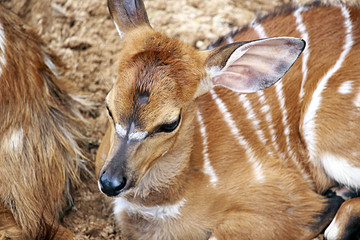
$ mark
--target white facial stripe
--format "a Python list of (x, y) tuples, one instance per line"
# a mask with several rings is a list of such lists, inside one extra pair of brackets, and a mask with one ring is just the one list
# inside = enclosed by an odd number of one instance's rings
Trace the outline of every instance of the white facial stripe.
[[(146, 131), (141, 131), (137, 132), (131, 132), (128, 137), (128, 140), (131, 141), (139, 141), (144, 139), (148, 134), (148, 132)], [(116, 123), (115, 126), (116, 133), (117, 133), (119, 137), (124, 138), (126, 137), (128, 131), (123, 127), (120, 124)]]
[(128, 131), (119, 124), (117, 122), (115, 125), (116, 134), (117, 133), (119, 137), (124, 138), (125, 138), (127, 132)]
[(148, 134), (148, 132), (146, 131), (142, 131), (140, 132), (134, 132), (129, 135), (129, 140), (139, 141), (144, 139)]

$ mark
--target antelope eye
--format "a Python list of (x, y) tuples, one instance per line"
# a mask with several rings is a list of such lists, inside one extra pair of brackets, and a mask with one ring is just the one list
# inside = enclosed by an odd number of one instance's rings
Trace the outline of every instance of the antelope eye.
[(157, 131), (158, 132), (166, 132), (168, 133), (174, 131), (176, 129), (180, 122), (181, 116), (181, 115), (180, 113), (178, 119), (170, 123), (161, 125)]

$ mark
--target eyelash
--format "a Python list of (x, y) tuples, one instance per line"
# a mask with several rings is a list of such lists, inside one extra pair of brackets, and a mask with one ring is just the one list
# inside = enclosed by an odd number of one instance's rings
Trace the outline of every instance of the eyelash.
[(181, 114), (179, 114), (179, 116), (177, 120), (173, 122), (166, 124), (161, 125), (156, 132), (164, 132), (169, 133), (174, 131), (178, 126), (180, 122), (181, 118)]

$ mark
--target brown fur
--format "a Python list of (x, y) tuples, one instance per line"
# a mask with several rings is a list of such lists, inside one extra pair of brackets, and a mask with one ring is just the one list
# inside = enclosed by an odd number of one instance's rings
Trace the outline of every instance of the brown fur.
[[(72, 234), (58, 226), (63, 210), (73, 203), (70, 194), (70, 188), (79, 183), (79, 171), (82, 166), (81, 159), (82, 155), (77, 142), (85, 140), (79, 128), (85, 126), (78, 109), (80, 104), (70, 96), (72, 86), (67, 82), (57, 77), (52, 66), (46, 65), (46, 58), (54, 63), (58, 71), (62, 69), (57, 58), (47, 49), (34, 31), (23, 25), (19, 19), (7, 10), (0, 6), (0, 23), (3, 28), (5, 37), (5, 52), (0, 51), (0, 55), (4, 56), (6, 64), (0, 66), (2, 70), (0, 77), (0, 143), (0, 236), (16, 239), (43, 239), (53, 237), (61, 239), (72, 238)], [(11, 220), (4, 222), (6, 218)]]
[[(344, 32), (343, 21), (339, 8), (314, 5), (312, 9), (301, 14), (309, 29), (311, 51), (308, 78), (305, 88), (304, 100), (300, 101), (299, 97), (302, 75), (300, 58), (282, 80), (289, 127), (290, 150), (288, 152), (280, 105), (275, 86), (264, 90), (265, 101), (270, 105), (272, 122), (268, 122), (257, 94), (252, 93), (244, 95), (251, 104), (259, 121), (259, 127), (264, 133), (266, 144), (262, 143), (257, 135), (252, 123), (247, 117), (248, 111), (238, 102), (239, 94), (218, 86), (213, 90), (221, 99), (233, 117), (237, 128), (247, 141), (255, 159), (251, 159), (245, 146), (236, 140), (211, 94), (207, 94), (197, 97), (207, 73), (205, 67), (210, 56), (219, 50), (199, 52), (185, 44), (153, 31), (145, 22), (126, 30), (121, 53), (118, 79), (108, 96), (107, 103), (113, 116), (112, 123), (122, 125), (126, 130), (134, 122), (136, 131), (146, 131), (150, 134), (144, 139), (127, 145), (120, 162), (114, 153), (119, 151), (120, 146), (124, 146), (124, 140), (117, 136), (114, 127), (110, 126), (98, 150), (96, 168), (100, 177), (104, 172), (122, 168), (130, 182), (119, 197), (139, 206), (167, 206), (186, 200), (178, 216), (164, 220), (149, 217), (139, 211), (125, 210), (115, 214), (124, 235), (130, 239), (206, 239), (212, 236), (220, 239), (310, 239), (315, 236), (328, 224), (340, 202), (319, 195), (336, 183), (326, 173), (320, 164), (311, 162), (301, 129), (304, 114), (309, 104), (310, 98), (320, 78), (335, 62), (342, 50)], [(354, 46), (344, 64), (351, 67), (341, 69), (333, 78), (325, 93), (329, 100), (319, 110), (319, 126), (316, 130), (322, 140), (317, 142), (316, 148), (320, 153), (330, 146), (338, 152), (343, 148), (344, 155), (349, 156), (348, 148), (358, 147), (359, 139), (358, 128), (351, 125), (352, 134), (344, 134), (343, 126), (349, 124), (346, 117), (354, 113), (353, 122), (359, 121), (359, 115), (350, 109), (333, 107), (337, 104), (336, 92), (340, 83), (352, 79), (358, 90), (359, 82), (355, 66), (360, 64), (355, 56), (359, 51), (359, 9), (351, 8), (354, 30)], [(261, 22), (269, 37), (282, 36), (300, 37), (300, 33), (296, 30), (295, 19), (289, 9), (280, 14), (262, 18)], [(208, 174), (204, 173), (203, 138), (201, 134), (197, 111), (202, 115), (207, 135), (207, 151), (213, 167), (219, 180), (214, 188)], [(234, 41), (247, 41), (259, 38), (254, 30), (250, 26), (232, 35)], [(157, 133), (158, 126), (173, 121), (181, 110), (181, 123), (172, 133)], [(137, 106), (136, 95), (139, 84), (149, 96), (148, 103)], [(254, 175), (252, 160), (258, 160), (265, 175), (263, 181)], [(274, 125), (275, 141), (270, 130), (268, 125)], [(329, 134), (322, 128), (337, 129)], [(227, 52), (221, 57), (229, 57)], [(349, 74), (344, 78), (339, 75)], [(351, 102), (344, 102), (345, 107)]]

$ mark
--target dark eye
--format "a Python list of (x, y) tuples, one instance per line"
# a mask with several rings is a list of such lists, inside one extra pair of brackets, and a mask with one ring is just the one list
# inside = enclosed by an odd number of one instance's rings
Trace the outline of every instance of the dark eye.
[(165, 124), (161, 125), (157, 131), (158, 132), (167, 132), (167, 133), (171, 132), (175, 130), (179, 124), (181, 116), (180, 114), (178, 118), (176, 121), (175, 121), (168, 124)]

